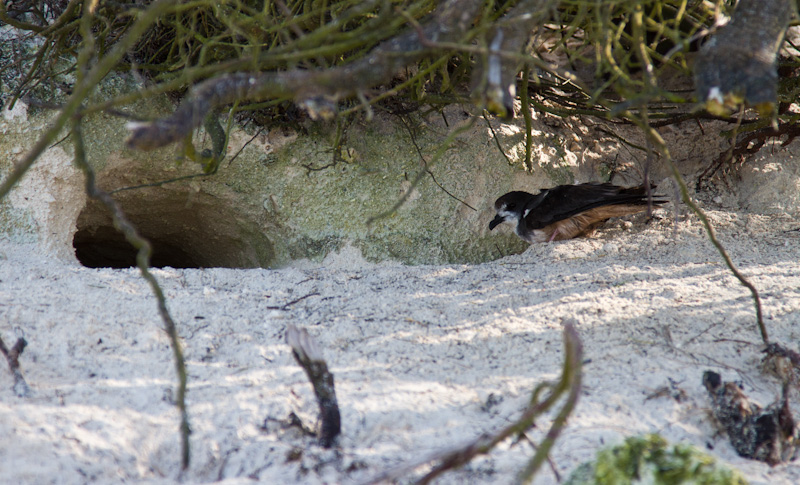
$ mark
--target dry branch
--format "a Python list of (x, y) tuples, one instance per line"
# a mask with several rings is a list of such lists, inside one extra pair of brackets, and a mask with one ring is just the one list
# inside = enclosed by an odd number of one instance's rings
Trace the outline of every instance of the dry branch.
[(516, 94), (517, 75), (520, 63), (520, 59), (500, 54), (514, 52), (522, 54), (534, 26), (539, 26), (544, 16), (558, 3), (551, 0), (524, 0), (517, 4), (488, 34), (488, 54), (478, 57), (479, 61), (477, 70), (473, 76), (474, 87), (473, 91), (475, 98), (481, 98), (482, 104), (491, 112), (497, 114), (502, 118), (509, 119), (513, 117)]
[(142, 237), (134, 226), (127, 218), (115, 200), (106, 192), (98, 188), (96, 184), (94, 171), (87, 161), (83, 137), (81, 119), (77, 118), (73, 125), (72, 137), (75, 149), (75, 154), (74, 158), (76, 166), (84, 172), (85, 178), (85, 188), (88, 195), (106, 206), (112, 215), (115, 226), (122, 232), (128, 242), (137, 249), (136, 262), (142, 276), (148, 283), (157, 300), (158, 310), (161, 317), (172, 348), (178, 380), (176, 404), (180, 413), (181, 421), (180, 427), (181, 441), (181, 465), (183, 470), (188, 468), (190, 460), (189, 436), (190, 432), (186, 402), (187, 375), (184, 357), (176, 325), (169, 312), (164, 294), (154, 275), (150, 271), (150, 259), (152, 251), (149, 241)]
[(749, 155), (753, 155), (762, 149), (769, 139), (775, 139), (783, 136), (787, 136), (779, 145), (784, 147), (793, 142), (800, 134), (800, 127), (794, 119), (793, 121), (780, 123), (774, 127), (770, 125), (750, 130), (735, 136), (731, 147), (718, 155), (703, 171), (697, 178), (696, 189), (701, 190), (704, 182), (711, 179), (725, 164), (732, 164), (736, 160), (743, 160)]
[(672, 172), (673, 178), (680, 189), (681, 199), (694, 213), (701, 221), (711, 242), (720, 254), (726, 265), (739, 282), (750, 291), (756, 312), (756, 323), (764, 345), (770, 345), (767, 328), (764, 322), (761, 300), (757, 289), (738, 269), (720, 241), (716, 238), (716, 233), (707, 216), (693, 200), (689, 194), (687, 185), (671, 157), (663, 139), (653, 127), (639, 119), (632, 117), (632, 121), (638, 124), (657, 151), (663, 158)]
[[(464, 446), (449, 451), (437, 453), (410, 464), (405, 465), (370, 478), (362, 484), (374, 484), (398, 479), (429, 463), (437, 462), (433, 469), (415, 483), (420, 484), (427, 484), (440, 475), (463, 466), (479, 455), (487, 454), (497, 445), (508, 438), (521, 435), (534, 425), (536, 419), (549, 410), (566, 395), (566, 400), (532, 459), (518, 477), (519, 483), (529, 483), (548, 456), (549, 452), (563, 429), (569, 416), (575, 407), (581, 390), (582, 370), (582, 344), (573, 323), (564, 323), (564, 361), (561, 378), (556, 384), (541, 384), (533, 391), (530, 404), (516, 421), (495, 433), (484, 434)], [(537, 400), (540, 392), (549, 386), (551, 393), (542, 401)]]
[(299, 329), (293, 325), (289, 325), (286, 332), (286, 339), (288, 344), (292, 349), (293, 356), (297, 362), (303, 369), (311, 382), (320, 410), (320, 418), (321, 422), (319, 436), (321, 447), (330, 448), (335, 443), (336, 437), (341, 433), (341, 418), (335, 391), (333, 374), (329, 371), (320, 347), (305, 329)]
[(54, 143), (71, 118), (79, 112), (83, 104), (97, 85), (119, 62), (152, 24), (169, 9), (172, 4), (172, 0), (158, 0), (153, 2), (138, 16), (136, 21), (127, 30), (123, 38), (111, 47), (107, 54), (98, 60), (90, 69), (88, 65), (80, 67), (88, 70), (79, 82), (72, 87), (71, 94), (59, 113), (48, 128), (38, 139), (34, 145), (15, 165), (13, 171), (5, 177), (0, 185), (0, 199), (4, 197), (21, 179), (43, 152)]
[(18, 397), (26, 397), (30, 395), (30, 389), (23, 376), (20, 367), (19, 358), (27, 345), (27, 341), (23, 338), (19, 337), (14, 346), (9, 350), (2, 339), (0, 337), (0, 350), (6, 358), (8, 364), (14, 378), (13, 390)]
[(724, 27), (703, 46), (697, 59), (695, 73), (696, 88), (701, 101), (707, 101), (706, 105), (710, 112), (726, 112), (722, 105), (737, 105), (745, 102), (751, 106), (776, 104), (778, 76), (776, 66), (777, 55), (792, 16), (793, 8), (791, 0), (740, 0), (729, 23)]
[(201, 124), (210, 110), (236, 101), (259, 100), (270, 98), (292, 98), (305, 106), (312, 114), (317, 113), (324, 117), (330, 114), (335, 100), (359, 95), (368, 89), (388, 81), (404, 67), (436, 54), (441, 54), (444, 48), (426, 44), (430, 41), (440, 43), (469, 42), (469, 35), (476, 35), (470, 28), (484, 2), (477, 0), (449, 0), (441, 5), (428, 21), (417, 30), (411, 29), (378, 45), (364, 58), (342, 66), (316, 70), (296, 69), (278, 72), (234, 73), (213, 78), (198, 85), (171, 116), (151, 123), (131, 124), (131, 135), (127, 141), (129, 147), (141, 150), (152, 150), (184, 139)]

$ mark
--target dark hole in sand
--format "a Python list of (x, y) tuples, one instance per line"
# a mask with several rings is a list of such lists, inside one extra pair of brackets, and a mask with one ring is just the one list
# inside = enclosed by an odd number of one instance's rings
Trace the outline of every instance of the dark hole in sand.
[[(119, 197), (118, 201), (129, 220), (135, 225), (140, 234), (149, 240), (152, 246), (151, 267), (198, 268), (226, 267), (235, 268), (269, 267), (273, 264), (274, 254), (272, 242), (259, 230), (259, 224), (217, 198), (207, 194), (178, 190), (168, 191), (147, 189)], [(73, 242), (77, 259), (85, 266), (95, 268), (123, 268), (136, 266), (136, 250), (114, 226), (111, 216), (105, 207), (93, 200), (88, 202), (78, 218), (77, 229)]]

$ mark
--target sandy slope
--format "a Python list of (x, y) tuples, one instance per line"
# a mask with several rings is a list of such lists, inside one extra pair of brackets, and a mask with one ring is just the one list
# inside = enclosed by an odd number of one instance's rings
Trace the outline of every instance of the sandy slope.
[[(578, 409), (551, 457), (562, 476), (593, 455), (598, 447), (642, 432), (658, 432), (671, 441), (695, 444), (742, 471), (754, 483), (800, 483), (800, 463), (773, 467), (741, 459), (707, 422), (708, 401), (700, 380), (703, 370), (713, 369), (744, 384), (744, 390), (766, 405), (777, 396), (779, 384), (759, 372), (760, 347), (750, 295), (728, 272), (695, 221), (681, 222), (677, 230), (666, 212), (665, 218), (647, 226), (640, 220), (612, 223), (593, 238), (534, 246), (525, 253), (478, 266), (408, 266), (365, 263), (353, 249), (328, 258), (324, 265), (277, 270), (156, 270), (185, 343), (189, 369), (193, 462), (186, 483), (250, 483), (255, 477), (266, 483), (337, 483), (354, 481), (496, 429), (517, 416), (536, 383), (558, 376), (562, 356), (561, 323), (574, 318), (586, 349), (585, 386)], [(174, 482), (178, 472), (177, 412), (170, 403), (174, 381), (171, 353), (147, 285), (134, 270), (93, 270), (40, 256), (35, 248), (2, 244), (0, 252), (0, 332), (9, 345), (21, 334), (30, 342), (21, 362), (35, 395), (27, 399), (14, 397), (8, 372), (0, 372), (0, 479), (1, 483)], [(793, 221), (731, 212), (711, 212), (735, 261), (761, 291), (771, 338), (796, 347), (800, 330), (800, 233)], [(338, 452), (324, 451), (296, 430), (279, 424), (293, 411), (312, 426), (317, 412), (309, 384), (284, 343), (283, 334), (289, 323), (307, 328), (323, 346), (336, 377), (344, 431)], [(507, 483), (533, 453), (529, 444), (506, 445), (461, 471), (447, 475), (440, 483)], [(647, 396), (669, 383), (685, 392), (685, 399)], [(544, 469), (535, 483), (554, 483), (553, 472)], [(528, 434), (536, 441), (546, 427), (544, 423)]]

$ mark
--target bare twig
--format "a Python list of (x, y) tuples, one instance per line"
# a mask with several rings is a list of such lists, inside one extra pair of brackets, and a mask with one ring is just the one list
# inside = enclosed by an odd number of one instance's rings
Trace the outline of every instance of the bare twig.
[(711, 223), (705, 214), (692, 199), (689, 194), (687, 186), (671, 157), (664, 141), (657, 131), (637, 117), (631, 116), (630, 119), (642, 129), (647, 137), (658, 150), (668, 165), (680, 189), (681, 197), (684, 203), (690, 207), (703, 224), (710, 240), (722, 257), (725, 263), (739, 282), (750, 290), (756, 311), (756, 321), (763, 343), (769, 345), (769, 339), (767, 330), (763, 320), (762, 306), (758, 291), (755, 287), (736, 267), (724, 247), (718, 239)]
[(27, 345), (27, 341), (20, 336), (14, 345), (9, 351), (1, 337), (0, 340), (0, 350), (6, 358), (11, 372), (14, 378), (13, 390), (18, 397), (26, 397), (30, 395), (30, 389), (23, 376), (20, 367), (19, 358)]
[(532, 147), (533, 145), (531, 103), (528, 93), (531, 69), (527, 67), (523, 70), (522, 87), (520, 95), (521, 101), (521, 108), (525, 125), (525, 159), (523, 166), (528, 170), (533, 172), (532, 157)]
[[(496, 144), (498, 149), (503, 156), (506, 160), (509, 166), (513, 166), (514, 162), (509, 158), (502, 146), (497, 135), (488, 118), (486, 113), (484, 111), (483, 117), (486, 122), (489, 129)], [(526, 169), (531, 170), (531, 166), (527, 164), (529, 161), (528, 152), (527, 152), (530, 140), (526, 138), (526, 163), (524, 166)], [(527, 126), (527, 117), (526, 119), (526, 128)]]
[(265, 308), (272, 310), (281, 310), (285, 311), (289, 309), (289, 307), (301, 301), (313, 296), (319, 296), (319, 292), (314, 292), (307, 294), (279, 306), (268, 306)]
[[(157, 300), (158, 310), (161, 317), (173, 351), (178, 380), (176, 403), (181, 417), (180, 433), (181, 437), (181, 465), (183, 471), (188, 468), (190, 460), (189, 438), (190, 430), (185, 398), (187, 377), (184, 358), (176, 326), (167, 308), (165, 296), (158, 282), (149, 270), (152, 250), (149, 241), (141, 236), (113, 198), (106, 192), (98, 188), (95, 181), (95, 173), (87, 158), (82, 128), (82, 118), (80, 112), (80, 99), (72, 101), (77, 102), (72, 113), (72, 138), (74, 149), (74, 162), (77, 167), (84, 172), (86, 194), (106, 206), (111, 213), (116, 228), (122, 232), (126, 239), (137, 251), (137, 265), (143, 278), (148, 282)], [(104, 69), (107, 58), (102, 59), (90, 70), (90, 62), (95, 53), (95, 40), (91, 27), (93, 8), (88, 8), (83, 11), (80, 27), (82, 38), (82, 45), (77, 57), (76, 86), (86, 86), (87, 93), (94, 87), (99, 79), (95, 80), (92, 74)], [(164, 5), (160, 2), (156, 2), (151, 8)], [(65, 107), (61, 115), (71, 112)], [(142, 15), (146, 17), (153, 11), (149, 10)]]
[(178, 376), (178, 386), (176, 402), (181, 418), (181, 438), (182, 454), (181, 463), (184, 470), (188, 468), (190, 460), (189, 435), (190, 429), (186, 404), (186, 396), (187, 374), (181, 345), (176, 326), (167, 308), (166, 299), (162, 290), (156, 279), (149, 269), (150, 265), (151, 249), (150, 243), (140, 235), (134, 226), (130, 222), (114, 199), (106, 192), (98, 188), (95, 182), (95, 175), (93, 170), (87, 162), (80, 119), (78, 117), (73, 124), (73, 141), (75, 149), (75, 163), (84, 172), (86, 179), (86, 191), (88, 195), (105, 205), (111, 213), (116, 227), (122, 232), (129, 243), (137, 249), (137, 264), (142, 276), (149, 284), (157, 300), (158, 310), (169, 338), (173, 351), (176, 369)]
[(266, 130), (266, 126), (261, 126), (256, 132), (248, 141), (244, 143), (240, 149), (234, 154), (228, 162), (227, 166), (229, 167), (236, 158), (243, 152), (245, 148), (249, 145), (262, 133)]
[(435, 185), (437, 185), (444, 193), (465, 206), (477, 212), (477, 210), (465, 201), (453, 194), (449, 191), (437, 181), (435, 175), (429, 167), (428, 162), (425, 158), (419, 145), (417, 142), (416, 137), (408, 122), (406, 120), (402, 115), (398, 115), (398, 116), (409, 134), (411, 141), (415, 148), (421, 161), (422, 168), (429, 174)]
[(162, 15), (174, 4), (173, 0), (159, 0), (149, 5), (146, 10), (140, 13), (123, 38), (118, 42), (86, 73), (81, 82), (75, 84), (71, 95), (58, 115), (47, 130), (42, 134), (34, 145), (15, 166), (14, 170), (5, 178), (0, 186), (0, 199), (6, 195), (31, 167), (38, 158), (56, 139), (61, 131), (78, 111), (91, 92), (102, 79), (117, 65), (119, 61), (140, 38), (143, 33)]
[[(510, 425), (492, 434), (484, 434), (466, 445), (453, 450), (428, 456), (418, 461), (380, 474), (367, 480), (364, 484), (373, 484), (397, 479), (404, 476), (423, 465), (433, 462), (439, 462), (432, 470), (415, 483), (426, 484), (443, 473), (463, 466), (477, 456), (489, 453), (496, 445), (510, 437), (520, 435), (532, 426), (537, 418), (550, 409), (567, 393), (566, 400), (532, 459), (518, 477), (520, 483), (529, 483), (548, 455), (557, 438), (563, 429), (567, 419), (577, 403), (581, 388), (582, 346), (578, 335), (573, 324), (568, 322), (564, 326), (564, 361), (561, 379), (553, 385), (541, 384), (534, 390), (530, 404), (523, 412), (522, 416)], [(550, 389), (550, 394), (540, 402), (538, 396), (544, 389)]]
[(737, 116), (734, 128), (731, 133), (731, 147), (720, 153), (704, 170), (697, 178), (696, 187), (699, 188), (726, 164), (730, 164), (734, 159), (744, 158), (745, 156), (754, 154), (761, 150), (769, 139), (778, 139), (786, 134), (786, 139), (781, 142), (782, 147), (790, 143), (800, 135), (800, 128), (797, 117), (793, 117), (775, 126), (767, 125), (754, 129), (750, 127), (748, 132), (738, 133), (740, 126), (745, 124), (741, 116)]
[(341, 431), (341, 418), (335, 391), (333, 374), (329, 372), (328, 367), (321, 350), (316, 342), (305, 329), (299, 329), (295, 326), (290, 324), (287, 329), (286, 336), (287, 343), (292, 349), (293, 356), (297, 362), (303, 369), (311, 382), (320, 410), (320, 418), (321, 422), (319, 436), (321, 446), (328, 448), (334, 445), (337, 437)]
[[(184, 139), (200, 124), (211, 109), (237, 101), (264, 99), (272, 97), (293, 98), (305, 103), (317, 104), (322, 101), (353, 96), (360, 92), (389, 80), (403, 67), (441, 51), (422, 48), (417, 33), (411, 30), (380, 43), (366, 58), (345, 65), (319, 70), (296, 69), (276, 72), (234, 73), (213, 78), (196, 86), (178, 109), (170, 117), (146, 124), (140, 123), (131, 125), (131, 135), (127, 142), (129, 147), (142, 150), (151, 150)], [(483, 2), (473, 0), (451, 0), (442, 3), (423, 28), (426, 37), (463, 42), (476, 33), (470, 31), (470, 26)]]
[(424, 176), (429, 173), (429, 167), (437, 162), (444, 154), (452, 142), (457, 136), (471, 128), (476, 118), (472, 118), (459, 128), (454, 129), (440, 145), (438, 149), (433, 155), (430, 160), (423, 169), (419, 171), (404, 194), (398, 199), (392, 207), (385, 211), (370, 217), (366, 223), (368, 226), (377, 220), (387, 217), (395, 213), (408, 199)]
[(201, 177), (209, 177), (214, 174), (202, 173), (196, 173), (163, 180), (155, 182), (142, 184), (131, 186), (125, 186), (109, 191), (109, 194), (113, 194), (124, 191), (143, 189), (141, 188), (157, 187), (185, 180)]

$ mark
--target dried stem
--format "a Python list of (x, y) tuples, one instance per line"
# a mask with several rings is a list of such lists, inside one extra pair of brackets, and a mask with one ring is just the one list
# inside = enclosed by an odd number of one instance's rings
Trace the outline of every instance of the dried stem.
[(419, 171), (412, 181), (408, 189), (395, 203), (394, 205), (387, 210), (369, 218), (366, 223), (368, 226), (376, 221), (390, 216), (396, 212), (408, 199), (422, 179), (425, 175), (430, 173), (430, 167), (439, 161), (456, 137), (471, 128), (475, 122), (475, 118), (472, 118), (460, 127), (453, 130), (439, 146), (437, 150), (431, 157), (430, 161), (426, 163), (425, 167)]
[(697, 216), (703, 224), (710, 240), (722, 257), (725, 263), (739, 282), (750, 290), (755, 307), (757, 324), (763, 343), (769, 345), (769, 339), (767, 330), (763, 320), (762, 305), (758, 291), (755, 287), (737, 268), (722, 244), (718, 239), (711, 223), (706, 215), (692, 199), (689, 194), (687, 186), (671, 157), (664, 141), (655, 129), (635, 117), (631, 117), (632, 121), (640, 126), (649, 140), (652, 142), (668, 165), (676, 182), (679, 186), (682, 200)]
[(19, 358), (27, 345), (27, 341), (20, 337), (12, 348), (9, 351), (1, 337), (0, 340), (0, 350), (6, 358), (11, 372), (14, 378), (13, 390), (18, 397), (26, 397), (30, 395), (30, 389), (23, 376), (20, 367)]
[[(66, 124), (81, 108), (82, 103), (88, 98), (89, 94), (106, 75), (114, 68), (133, 45), (138, 42), (142, 34), (162, 15), (173, 6), (173, 2), (169, 0), (158, 0), (152, 4), (144, 11), (140, 12), (136, 20), (127, 31), (125, 36), (110, 49), (106, 55), (99, 59), (95, 65), (85, 73), (81, 81), (75, 83), (71, 95), (49, 128), (42, 134), (34, 145), (15, 166), (14, 170), (5, 178), (0, 186), (0, 199), (2, 199), (25, 174), (44, 151), (55, 141)], [(84, 65), (81, 69), (88, 67)]]
[(286, 341), (292, 349), (293, 356), (299, 365), (303, 368), (313, 387), (320, 411), (320, 431), (319, 435), (320, 445), (326, 448), (331, 448), (341, 431), (341, 418), (335, 391), (333, 374), (329, 372), (321, 350), (316, 342), (305, 329), (299, 329), (293, 325), (289, 325), (286, 334)]
[(428, 162), (425, 158), (419, 145), (413, 130), (409, 123), (403, 115), (396, 115), (401, 121), (409, 134), (410, 139), (421, 161), (421, 169), (426, 171), (430, 176), (435, 185), (447, 195), (453, 199), (476, 212), (479, 211), (462, 199), (453, 194), (438, 182), (433, 172), (428, 166)]
[(137, 230), (127, 218), (115, 200), (106, 192), (98, 188), (95, 182), (95, 174), (86, 157), (80, 118), (76, 118), (73, 125), (72, 138), (75, 150), (75, 164), (84, 172), (86, 179), (86, 191), (88, 195), (105, 205), (111, 213), (114, 221), (115, 227), (123, 233), (126, 239), (137, 251), (137, 265), (143, 278), (147, 281), (157, 301), (158, 310), (161, 317), (173, 351), (178, 380), (176, 403), (181, 417), (180, 431), (181, 437), (181, 465), (184, 470), (188, 468), (190, 461), (190, 453), (189, 440), (190, 429), (186, 404), (187, 373), (180, 340), (175, 323), (168, 310), (164, 294), (156, 279), (149, 269), (150, 265), (151, 249), (150, 243), (139, 234)]
[[(127, 142), (129, 147), (142, 150), (152, 150), (186, 138), (200, 124), (211, 109), (238, 101), (274, 98), (292, 98), (306, 103), (307, 107), (329, 102), (332, 99), (357, 95), (365, 90), (389, 80), (403, 67), (428, 57), (439, 49), (424, 49), (416, 31), (411, 30), (380, 43), (366, 58), (345, 65), (322, 69), (297, 69), (275, 72), (234, 73), (215, 77), (196, 86), (178, 109), (170, 117), (150, 123), (131, 124), (131, 135)], [(436, 13), (422, 28), (426, 38), (440, 38), (446, 41), (465, 41), (468, 35), (476, 35), (469, 27), (482, 2), (474, 0), (451, 0), (441, 4)]]
[[(445, 472), (456, 469), (466, 464), (479, 455), (489, 453), (495, 446), (508, 438), (521, 435), (532, 426), (537, 418), (552, 408), (567, 393), (566, 400), (532, 459), (518, 477), (518, 482), (529, 483), (541, 465), (547, 458), (548, 454), (564, 427), (567, 419), (577, 403), (581, 388), (582, 346), (578, 335), (573, 324), (568, 322), (564, 326), (564, 361), (561, 378), (557, 383), (551, 385), (541, 384), (535, 389), (530, 403), (520, 418), (510, 425), (492, 434), (485, 434), (464, 446), (448, 452), (434, 454), (414, 463), (390, 470), (367, 480), (364, 484), (373, 484), (397, 479), (424, 465), (435, 461), (440, 463), (415, 483), (426, 484)], [(538, 394), (545, 389), (551, 389), (550, 394), (542, 401), (538, 401)]]
[(525, 159), (523, 165), (526, 170), (533, 171), (532, 158), (533, 137), (532, 132), (533, 121), (532, 119), (530, 98), (528, 94), (528, 90), (531, 72), (530, 68), (526, 67), (523, 72), (522, 87), (520, 96), (522, 105), (522, 112), (525, 124)]

